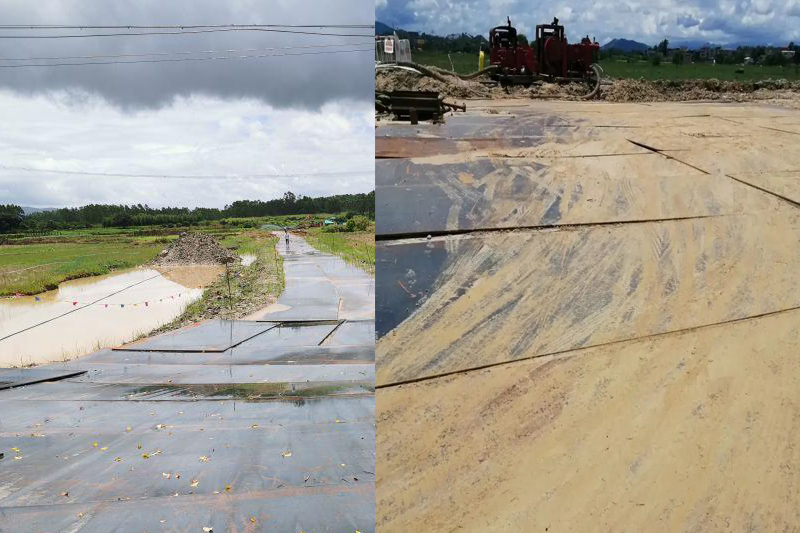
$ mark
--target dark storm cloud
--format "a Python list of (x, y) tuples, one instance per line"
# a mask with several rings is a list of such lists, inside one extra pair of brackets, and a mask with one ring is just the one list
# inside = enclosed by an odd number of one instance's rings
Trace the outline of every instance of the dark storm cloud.
[(678, 16), (677, 21), (678, 25), (688, 28), (698, 26), (700, 23), (700, 21), (694, 17), (690, 15), (685, 15), (681, 16)]
[[(175, 97), (196, 94), (225, 98), (254, 97), (276, 107), (318, 108), (326, 102), (347, 99), (368, 101), (372, 98), (373, 56), (370, 51), (332, 54), (287, 56), (258, 59), (119, 65), (0, 69), (0, 86), (25, 94), (40, 94), (55, 90), (75, 90), (99, 94), (113, 104), (126, 108), (152, 108), (169, 104)], [(369, 0), (290, 1), (206, 0), (37, 0), (5, 1), (0, 8), (1, 24), (137, 25), (212, 24), (373, 24), (374, 3)], [(332, 37), (254, 32), (221, 32), (201, 34), (67, 39), (0, 39), (0, 57), (78, 56), (237, 49), (252, 49), (329, 44), (360, 43), (340, 48), (372, 48), (371, 39), (352, 37)], [(310, 30), (371, 34), (371, 29), (352, 30)], [(320, 51), (311, 49), (280, 52), (285, 53)], [(243, 52), (229, 55), (254, 55), (260, 52)], [(23, 33), (1, 29), (3, 35)], [(64, 33), (79, 33), (86, 30), (69, 30)]]

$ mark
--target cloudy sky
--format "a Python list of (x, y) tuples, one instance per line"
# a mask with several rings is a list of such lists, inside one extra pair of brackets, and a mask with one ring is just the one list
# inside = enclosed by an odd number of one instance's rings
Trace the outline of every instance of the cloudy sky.
[[(77, 29), (21, 30), (0, 27), (0, 202), (42, 207), (99, 203), (146, 203), (152, 206), (222, 206), (238, 199), (270, 199), (290, 190), (297, 194), (316, 195), (371, 191), (374, 187), (373, 54), (370, 28), (329, 29), (309, 28), (292, 30), (356, 35), (332, 36), (252, 31), (220, 31), (174, 35), (16, 39), (8, 36), (42, 36), (124, 32), (137, 30)], [(238, 0), (147, 0), (132, 2), (125, 0), (13, 0), (0, 3), (0, 24), (111, 25), (329, 24), (350, 25), (373, 24), (374, 3), (369, 0), (329, 0), (309, 10), (307, 2)], [(12, 65), (138, 61), (134, 63), (81, 66), (2, 68)], [(269, 56), (209, 61), (205, 57)]]
[(566, 27), (568, 38), (575, 39), (587, 34), (604, 43), (614, 38), (634, 39), (652, 45), (666, 37), (672, 40), (700, 40), (723, 44), (730, 43), (771, 43), (785, 45), (792, 40), (800, 44), (800, 0), (655, 0), (651, 1), (627, 0), (574, 0), (567, 2), (532, 2), (524, 0), (376, 0), (376, 20), (401, 28), (445, 35), (452, 33), (488, 34), (490, 26), (505, 24), (507, 14), (511, 16), (512, 23), (525, 34), (532, 35), (537, 24), (550, 22), (555, 15)]

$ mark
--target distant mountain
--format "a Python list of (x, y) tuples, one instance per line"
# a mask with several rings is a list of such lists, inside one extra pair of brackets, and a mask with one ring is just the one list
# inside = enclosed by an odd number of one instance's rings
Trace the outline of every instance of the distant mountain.
[(375, 35), (390, 35), (394, 32), (393, 28), (379, 21), (375, 21)]
[(32, 213), (48, 211), (53, 211), (57, 209), (58, 208), (40, 208), (21, 206), (25, 215), (28, 215)]
[(649, 45), (639, 42), (621, 38), (619, 39), (614, 39), (604, 45), (600, 46), (603, 50), (611, 50), (613, 49), (625, 52), (640, 52), (645, 51), (651, 48)]

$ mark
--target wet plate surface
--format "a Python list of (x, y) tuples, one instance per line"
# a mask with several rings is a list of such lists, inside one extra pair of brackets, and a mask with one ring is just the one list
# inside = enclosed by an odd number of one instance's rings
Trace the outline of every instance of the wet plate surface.
[(265, 324), (243, 321), (210, 320), (174, 332), (170, 332), (125, 345), (119, 348), (128, 351), (171, 351), (194, 352), (220, 352), (267, 331), (272, 328), (274, 324)]
[(56, 381), (83, 374), (86, 370), (62, 370), (38, 368), (22, 368), (20, 369), (0, 369), (0, 390), (8, 389), (21, 386), (49, 381)]
[[(320, 346), (343, 321), (313, 322), (318, 308), (338, 310), (343, 298), (335, 290), (337, 283), (357, 281), (359, 274), (295, 240), (295, 258), (283, 265), (293, 286), (314, 286), (310, 293), (295, 287), (289, 299), (296, 322), (214, 321), (51, 367), (46, 371), (87, 373), (63, 380), (0, 391), (0, 450), (7, 451), (0, 463), (0, 531), (28, 532), (55, 531), (105, 532), (112, 531), (271, 531), (374, 531), (374, 341), (366, 342), (361, 323), (340, 333), (343, 346)], [(360, 307), (361, 295), (348, 303), (355, 313), (371, 317), (372, 306)]]
[[(666, 531), (791, 530), (796, 522), (795, 480), (785, 469), (799, 458), (791, 443), (800, 399), (797, 393), (800, 291), (800, 221), (794, 200), (800, 188), (791, 173), (800, 169), (795, 134), (768, 129), (790, 114), (796, 124), (798, 112), (735, 104), (629, 104), (473, 101), (469, 113), (513, 114), (455, 121), (447, 128), (377, 127), (376, 140), (389, 138), (398, 160), (377, 161), (376, 206), (379, 224), (377, 295), (378, 371), (376, 518), (379, 531), (407, 531), (422, 524), (435, 531), (608, 531), (660, 529)], [(527, 135), (518, 131), (536, 117), (558, 116), (571, 127), (530, 127), (534, 146), (510, 147), (501, 139)], [(469, 140), (496, 139), (494, 146), (472, 147)], [(438, 145), (446, 149), (439, 154), (414, 152)]]

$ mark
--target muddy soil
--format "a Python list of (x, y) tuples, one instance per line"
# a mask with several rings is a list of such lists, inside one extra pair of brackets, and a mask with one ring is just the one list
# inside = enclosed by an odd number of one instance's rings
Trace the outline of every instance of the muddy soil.
[(178, 239), (168, 246), (153, 260), (152, 265), (163, 266), (206, 264), (223, 264), (238, 260), (237, 256), (225, 248), (212, 236), (204, 234), (187, 232), (181, 234)]
[[(619, 79), (602, 86), (596, 99), (617, 102), (679, 101), (720, 100), (736, 102), (774, 100), (778, 101), (789, 107), (800, 107), (800, 82), (783, 80), (748, 81), (692, 80), (649, 80)], [(508, 98), (547, 98), (567, 100), (580, 100), (587, 91), (587, 85), (576, 83), (559, 85), (546, 83), (534, 85), (529, 88), (519, 86), (507, 88), (485, 86), (477, 80), (461, 80), (453, 77), (450, 84), (408, 71), (382, 71), (376, 72), (375, 85), (376, 91), (411, 90), (436, 91), (454, 99), (475, 98), (503, 99)]]

